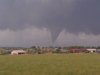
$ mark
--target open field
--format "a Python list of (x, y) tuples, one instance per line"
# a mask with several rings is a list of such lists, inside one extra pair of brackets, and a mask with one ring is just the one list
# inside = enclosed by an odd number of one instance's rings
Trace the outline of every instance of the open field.
[(100, 54), (50, 54), (46, 55), (26, 55), (16, 56), (6, 55), (2, 56), (1, 54), (0, 59), (0, 75), (100, 75)]

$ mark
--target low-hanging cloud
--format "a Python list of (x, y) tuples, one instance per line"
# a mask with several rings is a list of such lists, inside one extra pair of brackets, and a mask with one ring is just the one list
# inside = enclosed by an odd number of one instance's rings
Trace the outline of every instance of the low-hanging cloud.
[(31, 26), (33, 26), (41, 28), (46, 28), (51, 31), (51, 33), (54, 41), (58, 36), (59, 34), (64, 28), (67, 32), (76, 33), (74, 34), (82, 32), (88, 33), (99, 34), (100, 32), (99, 26), (100, 22), (100, 14), (99, 16), (100, 10), (100, 0), (0, 0), (0, 28), (1, 30), (5, 29), (16, 30), (21, 30), (27, 28)]
[(50, 36), (50, 32), (45, 28), (40, 29), (33, 27), (29, 28), (28, 28), (21, 30), (15, 31), (7, 29), (5, 30), (0, 30), (0, 47), (23, 47), (38, 46), (42, 46), (40, 47), (47, 46), (45, 47), (50, 46), (63, 46), (61, 47), (66, 46), (77, 46), (75, 45), (80, 46), (99, 46), (100, 44), (100, 35), (96, 35), (90, 34), (90, 35), (83, 33), (79, 33), (78, 35), (70, 33), (66, 33), (65, 31), (62, 31), (56, 41), (52, 44), (52, 42)]
[(50, 46), (52, 42), (51, 41), (50, 35), (49, 34), (51, 33), (46, 30), (48, 29), (42, 28), (44, 29), (40, 29), (33, 27), (29, 28), (28, 28), (21, 30), (15, 31), (7, 29), (5, 30), (0, 30), (0, 47), (29, 47), (33, 45), (36, 46)]

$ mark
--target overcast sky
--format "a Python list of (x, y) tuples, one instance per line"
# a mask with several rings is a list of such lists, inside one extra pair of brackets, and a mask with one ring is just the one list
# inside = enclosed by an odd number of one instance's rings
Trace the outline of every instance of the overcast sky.
[(48, 46), (54, 45), (61, 46), (78, 45), (99, 46), (100, 44), (100, 0), (0, 0), (0, 46), (18, 46), (29, 47), (33, 45)]

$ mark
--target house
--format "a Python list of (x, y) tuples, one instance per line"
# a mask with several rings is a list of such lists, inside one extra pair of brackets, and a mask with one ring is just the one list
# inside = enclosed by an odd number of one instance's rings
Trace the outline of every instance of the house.
[(17, 55), (26, 54), (27, 52), (23, 50), (13, 50), (11, 53), (11, 55)]
[(95, 53), (96, 51), (96, 49), (87, 49), (87, 51), (89, 51), (91, 53)]

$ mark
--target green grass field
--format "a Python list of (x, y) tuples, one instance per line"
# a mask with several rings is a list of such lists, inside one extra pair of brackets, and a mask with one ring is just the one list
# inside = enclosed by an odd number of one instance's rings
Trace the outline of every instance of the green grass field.
[(0, 75), (100, 75), (100, 54), (50, 54), (46, 55), (23, 55), (19, 56), (3, 55), (5, 56), (1, 55), (0, 58)]

